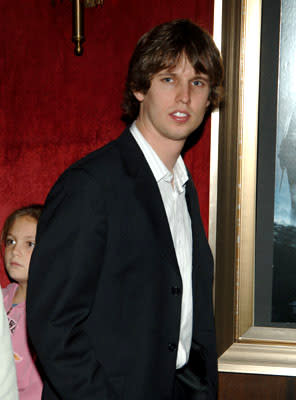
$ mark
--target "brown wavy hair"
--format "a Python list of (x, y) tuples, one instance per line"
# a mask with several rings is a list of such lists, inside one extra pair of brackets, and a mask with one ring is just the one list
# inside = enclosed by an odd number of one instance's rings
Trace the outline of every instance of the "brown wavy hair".
[(197, 73), (202, 73), (207, 75), (209, 79), (210, 89), (209, 99), (210, 103), (209, 112), (218, 107), (223, 97), (223, 82), (224, 72), (222, 58), (211, 36), (203, 29), (189, 20), (185, 19), (178, 19), (157, 26), (142, 36), (138, 42), (130, 61), (126, 82), (123, 102), (122, 107), (124, 114), (123, 119), (127, 122), (131, 122), (136, 119), (139, 113), (140, 102), (134, 97), (134, 92), (139, 90), (143, 95), (147, 93), (150, 87), (152, 78), (161, 70), (168, 69), (175, 67), (182, 56), (185, 55)]

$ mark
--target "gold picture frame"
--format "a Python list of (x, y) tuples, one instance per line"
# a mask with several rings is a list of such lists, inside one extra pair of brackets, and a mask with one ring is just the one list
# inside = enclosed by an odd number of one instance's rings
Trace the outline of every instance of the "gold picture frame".
[[(260, 327), (254, 325), (255, 234), (258, 114), (261, 22), (261, 0), (223, 0), (222, 13), (222, 53), (225, 65), (225, 86), (226, 92), (225, 105), (220, 113), (217, 173), (211, 172), (210, 197), (216, 199), (216, 205), (210, 204), (209, 241), (214, 253), (216, 273), (215, 286), (215, 308), (218, 352), (219, 356), (218, 365), (220, 372), (231, 372), (291, 376), (296, 376), (296, 329)], [(216, 175), (217, 181), (212, 180)]]

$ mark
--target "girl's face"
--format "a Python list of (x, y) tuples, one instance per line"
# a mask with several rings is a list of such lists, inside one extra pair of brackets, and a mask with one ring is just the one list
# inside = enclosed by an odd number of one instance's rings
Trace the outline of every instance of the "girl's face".
[(26, 284), (28, 279), (28, 274), (30, 261), (35, 242), (37, 222), (35, 219), (29, 216), (21, 216), (16, 218), (16, 219), (8, 231), (5, 247), (5, 252), (4, 257), (6, 270), (11, 278), (20, 284)]

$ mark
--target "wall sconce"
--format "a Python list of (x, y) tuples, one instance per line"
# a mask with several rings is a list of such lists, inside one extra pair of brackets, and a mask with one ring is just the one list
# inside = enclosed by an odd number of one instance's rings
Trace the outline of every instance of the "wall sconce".
[(75, 45), (74, 52), (75, 56), (82, 56), (83, 50), (82, 44), (85, 40), (84, 33), (84, 7), (96, 7), (100, 5), (102, 7), (104, 3), (104, 0), (72, 0), (72, 41)]
[(84, 7), (97, 7), (98, 5), (103, 6), (104, 0), (72, 0), (72, 42), (75, 44), (74, 53), (77, 56), (82, 56), (83, 50), (82, 44), (85, 40), (84, 33)]
[(103, 6), (104, 0), (84, 0), (84, 6), (87, 7), (97, 7), (98, 5)]
[[(72, 0), (72, 42), (75, 44), (74, 53), (77, 56), (82, 56), (83, 50), (82, 44), (85, 40), (84, 33), (84, 8), (96, 7), (100, 5), (102, 7), (104, 3), (104, 0)], [(56, 0), (51, 0), (53, 7), (56, 4)], [(59, 0), (62, 1), (64, 0)]]
[(72, 41), (74, 44), (74, 54), (77, 56), (82, 56), (83, 52), (83, 49), (82, 44), (85, 40), (84, 33), (84, 6), (80, 0), (72, 0)]

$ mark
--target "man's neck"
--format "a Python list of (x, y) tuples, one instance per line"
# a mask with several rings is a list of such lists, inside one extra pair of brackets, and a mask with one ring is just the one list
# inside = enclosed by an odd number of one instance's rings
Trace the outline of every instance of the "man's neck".
[(185, 142), (185, 140), (170, 140), (167, 138), (160, 136), (155, 137), (155, 136), (149, 134), (145, 129), (141, 129), (141, 124), (136, 121), (137, 128), (138, 128), (142, 135), (150, 145), (164, 164), (170, 172), (173, 172), (173, 169), (182, 150)]
[(150, 144), (157, 154), (162, 161), (171, 173), (172, 172), (175, 165), (183, 147), (183, 145), (180, 149), (168, 149), (168, 145), (167, 147), (166, 145), (164, 149), (159, 148), (155, 148), (151, 142)]

